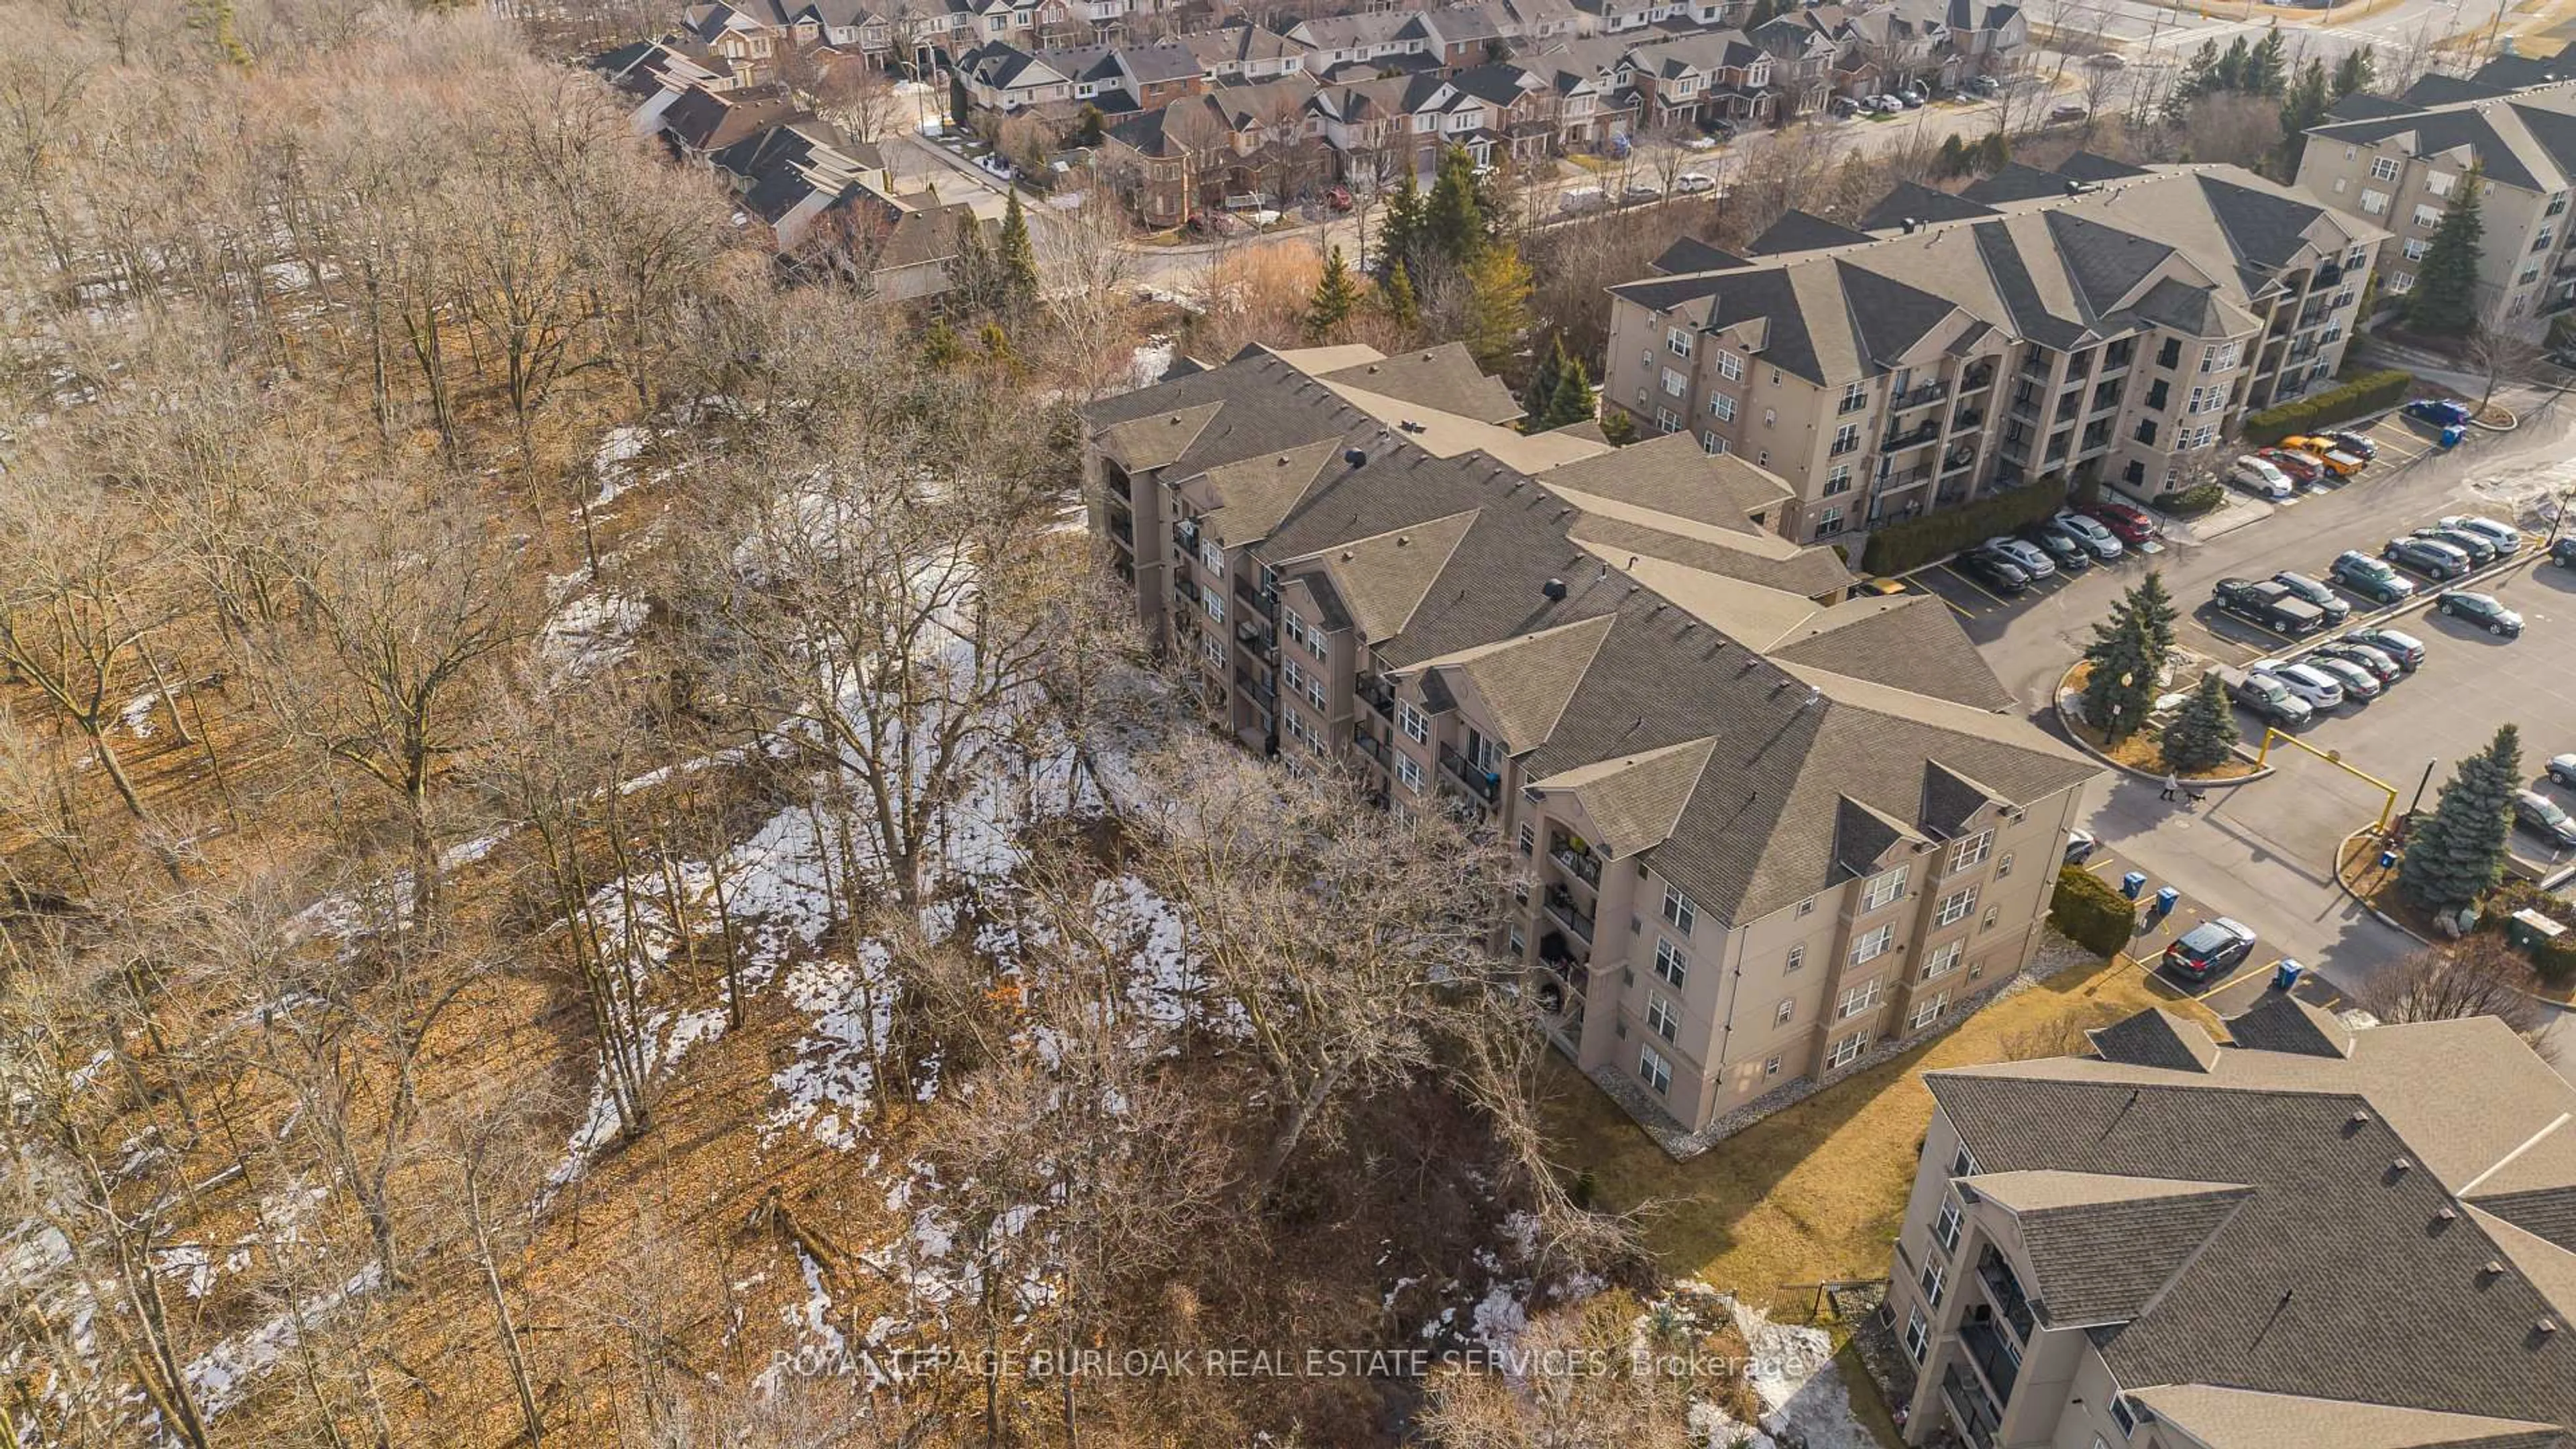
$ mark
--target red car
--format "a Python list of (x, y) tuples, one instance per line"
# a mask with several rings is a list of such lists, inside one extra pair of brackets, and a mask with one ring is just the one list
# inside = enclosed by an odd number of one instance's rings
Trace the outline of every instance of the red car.
[(2146, 514), (2129, 505), (2113, 502), (2101, 502), (2082, 507), (2080, 512), (2102, 524), (2126, 545), (2143, 544), (2155, 536), (2157, 530)]
[(1334, 185), (1327, 188), (1324, 194), (1328, 206), (1335, 212), (1347, 212), (1353, 207), (1353, 196), (1345, 186)]
[(2265, 448), (2255, 452), (2254, 456), (2269, 462), (2289, 476), (2293, 482), (2301, 486), (2311, 486), (2324, 476), (2325, 468), (2313, 455), (2285, 448)]

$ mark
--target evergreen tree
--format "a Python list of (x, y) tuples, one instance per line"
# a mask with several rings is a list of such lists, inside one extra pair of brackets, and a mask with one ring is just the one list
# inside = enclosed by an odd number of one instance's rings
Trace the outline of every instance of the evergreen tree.
[(2236, 88), (2250, 95), (2275, 99), (2284, 93), (2288, 82), (2288, 65), (2282, 36), (2276, 24), (2247, 54), (2246, 63)]
[(1935, 177), (1947, 179), (1968, 174), (1972, 164), (1969, 149), (1961, 140), (1955, 131), (1945, 137), (1933, 164)]
[(2220, 62), (2220, 55), (2215, 40), (2205, 40), (2188, 61), (2167, 95), (2165, 106), (2166, 120), (2178, 123), (2185, 117), (2191, 105), (2211, 91)]
[(1600, 415), (1599, 424), (1604, 438), (1615, 447), (1625, 447), (1637, 440), (1638, 434), (1633, 417), (1623, 410), (1615, 409)]
[(961, 317), (970, 319), (987, 315), (1000, 304), (1002, 291), (1000, 266), (984, 233), (984, 224), (969, 213), (961, 213), (956, 228), (955, 253), (948, 265), (951, 301)]
[(964, 359), (964, 350), (958, 337), (945, 318), (934, 321), (924, 338), (923, 347), (923, 361), (932, 370), (943, 370), (953, 367)]
[(1095, 148), (1103, 144), (1105, 127), (1105, 114), (1095, 105), (1086, 103), (1079, 112), (1076, 126), (1068, 138), (1069, 144), (1076, 147)]
[(2375, 47), (2366, 45), (2360, 49), (2347, 52), (2336, 66), (2330, 86), (2332, 97), (2338, 101), (2352, 94), (2369, 92), (2376, 83)]
[(1335, 337), (1356, 309), (1360, 294), (1340, 247), (1331, 247), (1320, 277), (1310, 298), (1304, 322), (1305, 335), (1310, 342), (1325, 342)]
[(1039, 301), (1039, 275), (1031, 237), (1016, 185), (1009, 190), (994, 263), (998, 294), (997, 307), (1006, 316), (1016, 319), (1025, 317)]
[(2420, 905), (2439, 914), (2453, 912), (2472, 904), (2501, 878), (2512, 824), (2513, 798), (2521, 783), (2518, 729), (2513, 724), (2502, 725), (2487, 749), (2460, 761), (2453, 778), (2442, 787), (2432, 816), (2411, 830), (2399, 868), (2400, 886)]
[(1407, 274), (1418, 265), (1422, 234), (1423, 197), (1408, 166), (1403, 172), (1395, 191), (1386, 199), (1378, 240), (1378, 255), (1386, 268), (1381, 274), (1381, 286), (1391, 292), (1393, 277)]
[(987, 360), (1004, 369), (1015, 367), (1017, 361), (1005, 331), (998, 322), (986, 322), (979, 335), (979, 344)]
[(1568, 363), (1561, 332), (1552, 332), (1549, 348), (1541, 354), (1527, 387), (1521, 396), (1527, 431), (1540, 431), (1557, 425), (1549, 421), (1558, 386)]
[(1387, 314), (1400, 328), (1410, 331), (1419, 325), (1418, 303), (1404, 263), (1400, 259), (1391, 261), (1382, 278), (1382, 303)]
[(2178, 773), (2200, 773), (2224, 763), (2240, 736), (2231, 702), (2217, 673), (2205, 673), (2200, 683), (2163, 732), (2160, 751), (2168, 768)]
[(1443, 150), (1434, 184), (1421, 211), (1420, 243), (1426, 255), (1463, 268), (1485, 246), (1491, 231), (1489, 210), (1474, 174), (1475, 163), (1465, 148), (1452, 146)]
[(2159, 677), (2173, 644), (2177, 613), (2157, 574), (2152, 573), (2115, 603), (2106, 619), (2094, 626), (2094, 640), (2083, 656), (2092, 665), (2083, 696), (2085, 717), (2115, 745), (2142, 727), (2156, 694)]
[(2453, 190), (2407, 299), (2407, 324), (2416, 331), (2451, 336), (2466, 335), (2475, 324), (2477, 276), (2482, 254), (2483, 222), (2481, 212), (2482, 171), (2474, 165)]
[(2010, 144), (2006, 135), (2000, 130), (1988, 132), (1973, 148), (1972, 170), (1988, 174), (2000, 172), (2010, 161)]
[(2280, 115), (2282, 131), (2281, 150), (2276, 173), (2284, 180), (2295, 178), (2303, 154), (2307, 129), (2322, 123), (2333, 100), (2329, 79), (2322, 61), (2310, 58), (2302, 67), (2283, 100)]
[(951, 68), (949, 80), (948, 125), (959, 127), (965, 126), (971, 111), (971, 102), (960, 71)]
[(2247, 90), (2247, 77), (2253, 63), (2248, 41), (2241, 33), (2234, 37), (2208, 73), (2204, 94), (2220, 94)]
[(1531, 324), (1529, 301), (1533, 285), (1531, 273), (1512, 243), (1499, 242), (1480, 247), (1467, 261), (1462, 275), (1468, 292), (1461, 339), (1482, 371), (1506, 372)]
[(1588, 380), (1588, 370), (1581, 358), (1569, 357), (1559, 376), (1546, 413), (1546, 429), (1556, 429), (1594, 420), (1598, 407), (1596, 395)]

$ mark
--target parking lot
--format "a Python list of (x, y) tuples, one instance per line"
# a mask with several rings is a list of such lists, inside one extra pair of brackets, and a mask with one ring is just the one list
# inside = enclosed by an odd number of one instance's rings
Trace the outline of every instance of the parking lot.
[[(2192, 981), (2163, 965), (2166, 947), (2218, 913), (2181, 891), (2172, 912), (2157, 918), (2150, 909), (2157, 892), (2168, 884), (2151, 870), (2103, 847), (2087, 860), (2085, 868), (2116, 888), (2133, 871), (2146, 877), (2139, 895), (2141, 928), (2124, 954), (2132, 965), (2146, 974), (2156, 990), (2174, 1000), (2195, 1000), (2224, 1018), (2254, 1007), (2273, 990), (2282, 953), (2261, 938), (2262, 921), (2242, 922), (2258, 933), (2255, 948), (2243, 961), (2202, 981)], [(2301, 971), (2293, 990), (2302, 999), (2327, 1010), (2342, 1004), (2343, 992), (2307, 962), (2301, 962)]]

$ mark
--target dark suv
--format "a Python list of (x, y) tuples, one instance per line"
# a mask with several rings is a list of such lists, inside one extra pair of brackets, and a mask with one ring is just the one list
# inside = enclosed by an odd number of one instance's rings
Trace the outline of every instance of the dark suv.
[(2329, 627), (2340, 627), (2348, 619), (2351, 611), (2350, 604), (2320, 581), (2296, 572), (2284, 571), (2273, 575), (2273, 582), (2278, 583), (2292, 595), (2313, 605), (2324, 613)]
[(2169, 945), (2164, 957), (2165, 968), (2192, 982), (2202, 982), (2233, 969), (2249, 956), (2257, 940), (2254, 932), (2232, 919), (2220, 917), (2205, 922)]

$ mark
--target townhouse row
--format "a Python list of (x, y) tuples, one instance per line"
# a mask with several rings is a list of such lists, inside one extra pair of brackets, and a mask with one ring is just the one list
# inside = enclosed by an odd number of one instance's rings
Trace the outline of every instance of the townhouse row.
[(1860, 597), (1835, 553), (1781, 537), (1789, 487), (1743, 457), (1709, 454), (1684, 435), (1613, 450), (1590, 428), (1522, 436), (1511, 397), (1453, 345), (1389, 358), (1362, 346), (1246, 354), (1087, 408), (1086, 499), (1092, 527), (1149, 635), (1187, 667), (1215, 720), (1288, 770), (1343, 772), (1380, 809), (1453, 812), (1512, 851), (1518, 877), (1484, 944), (1526, 971), (1553, 1042), (1642, 1121), (1678, 1148), (1708, 1138), (1952, 1020), (2010, 979), (2035, 953), (2058, 853), (2094, 767), (2030, 725), (1937, 599)]

